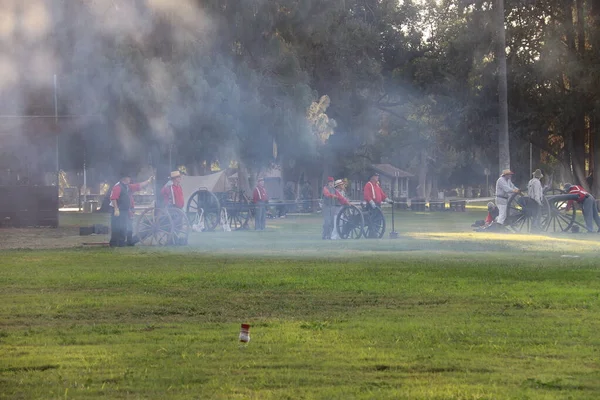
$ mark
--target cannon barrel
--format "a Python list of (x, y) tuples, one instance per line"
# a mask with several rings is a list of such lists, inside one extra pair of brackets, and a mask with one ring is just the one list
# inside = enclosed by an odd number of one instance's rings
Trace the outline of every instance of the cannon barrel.
[(564, 201), (578, 200), (579, 195), (575, 194), (557, 194), (559, 195), (554, 195), (546, 196), (546, 197), (550, 203), (554, 203)]

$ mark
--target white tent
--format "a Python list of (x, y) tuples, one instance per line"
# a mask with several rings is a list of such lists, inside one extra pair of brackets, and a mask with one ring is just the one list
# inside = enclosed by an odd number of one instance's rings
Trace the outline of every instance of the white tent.
[(214, 193), (221, 192), (226, 192), (231, 189), (226, 173), (226, 169), (212, 174), (203, 176), (191, 176), (185, 175), (182, 177), (181, 184), (183, 191), (186, 207), (191, 195), (200, 189), (206, 189)]

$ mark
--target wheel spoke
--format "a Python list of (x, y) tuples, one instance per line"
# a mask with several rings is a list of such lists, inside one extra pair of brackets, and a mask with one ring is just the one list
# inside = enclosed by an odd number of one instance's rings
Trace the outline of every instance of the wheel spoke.
[(574, 218), (570, 218), (567, 216), (563, 215), (559, 215), (559, 218), (564, 222), (565, 226), (566, 227), (562, 230), (564, 231), (568, 230), (573, 224), (574, 222)]

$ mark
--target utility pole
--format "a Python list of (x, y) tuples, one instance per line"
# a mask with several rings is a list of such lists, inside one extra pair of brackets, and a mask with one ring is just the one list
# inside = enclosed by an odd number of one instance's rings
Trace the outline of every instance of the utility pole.
[(498, 138), (499, 148), (499, 168), (501, 172), (504, 169), (510, 169), (510, 151), (509, 144), (508, 121), (507, 88), (507, 77), (506, 54), (504, 14), (504, 0), (496, 0), (496, 25), (497, 29), (496, 46), (496, 56), (498, 64), (498, 81), (499, 103), (499, 134)]
[(60, 133), (58, 127), (58, 115), (57, 92), (57, 76), (58, 75), (54, 74), (54, 114), (56, 133), (56, 163), (57, 185), (57, 189), (59, 189), (60, 181), (59, 156), (59, 135)]

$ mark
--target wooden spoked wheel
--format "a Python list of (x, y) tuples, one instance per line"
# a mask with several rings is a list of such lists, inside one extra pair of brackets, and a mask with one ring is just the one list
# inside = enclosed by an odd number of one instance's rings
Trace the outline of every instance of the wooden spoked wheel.
[[(505, 225), (510, 226), (515, 232), (530, 232), (534, 229), (535, 215), (538, 206), (533, 199), (530, 198), (520, 191), (519, 193), (513, 193), (509, 198), (507, 205), (507, 213), (505, 223)], [(546, 222), (550, 213), (550, 207), (547, 199), (544, 196), (540, 211), (540, 216), (538, 230), (545, 230)]]
[(336, 227), (339, 237), (343, 239), (358, 239), (363, 235), (364, 219), (361, 210), (355, 206), (351, 205), (345, 205), (338, 213), (336, 217)]
[(206, 189), (200, 189), (192, 194), (188, 202), (186, 210), (188, 217), (193, 220), (195, 218), (195, 214), (199, 215), (203, 212), (204, 223), (206, 231), (213, 231), (217, 226), (220, 219), (221, 205), (218, 198), (210, 191)]
[(170, 215), (165, 209), (157, 208), (149, 208), (143, 212), (138, 220), (136, 227), (137, 235), (140, 241), (140, 244), (150, 246), (164, 246), (170, 244), (174, 233), (174, 226)]
[(249, 229), (249, 221), (251, 217), (251, 207), (248, 199), (241, 190), (233, 190), (228, 192), (226, 205), (227, 209), (228, 221), (231, 228), (234, 230)]
[(385, 232), (386, 225), (385, 218), (381, 209), (378, 207), (369, 210), (364, 213), (364, 220), (363, 235), (365, 238), (369, 238), (373, 239), (378, 238), (382, 238)]
[(189, 233), (191, 229), (191, 225), (185, 212), (178, 208), (170, 207), (166, 209), (166, 212), (169, 216), (172, 222), (173, 227), (171, 236), (169, 240), (169, 244), (178, 245), (186, 245), (188, 242)]
[(576, 202), (568, 199), (568, 193), (565, 192), (559, 189), (553, 189), (546, 192), (550, 207), (550, 211), (544, 223), (546, 231), (551, 232), (565, 232), (571, 229), (575, 223), (576, 217)]

